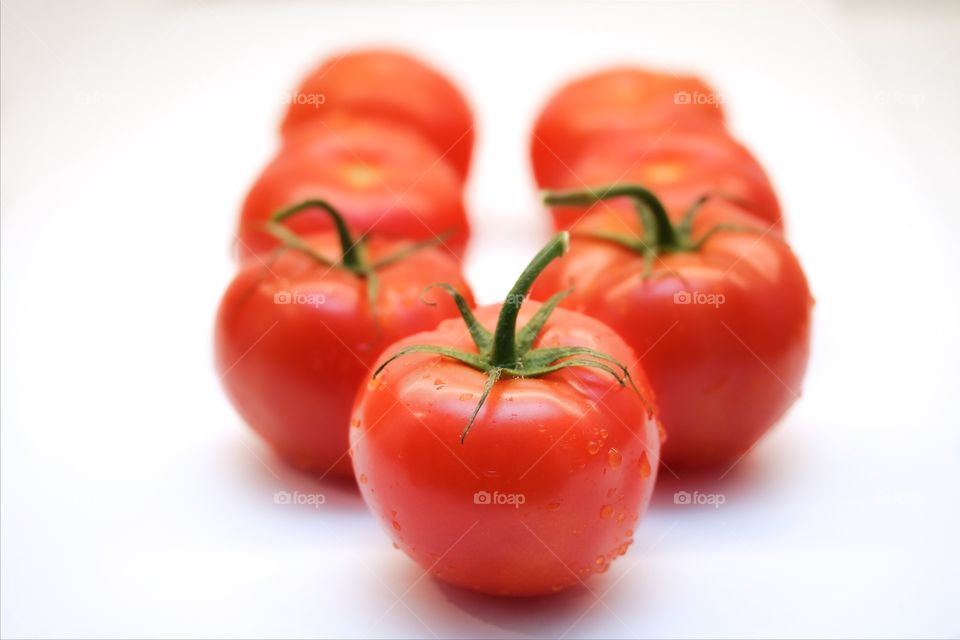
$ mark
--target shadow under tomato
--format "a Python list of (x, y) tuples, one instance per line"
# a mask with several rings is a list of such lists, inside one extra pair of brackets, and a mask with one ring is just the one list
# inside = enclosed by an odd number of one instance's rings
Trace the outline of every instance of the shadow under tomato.
[[(555, 595), (515, 598), (481, 594), (431, 578), (434, 593), (442, 600), (434, 603), (432, 617), (436, 620), (447, 617), (460, 619), (456, 627), (463, 628), (463, 614), (475, 620), (474, 632), (481, 633), (484, 625), (496, 627), (512, 634), (518, 633), (533, 637), (551, 638), (564, 637), (572, 633), (576, 635), (578, 630), (600, 627), (614, 629), (616, 625), (610, 624), (611, 611), (623, 606), (636, 607), (637, 582), (629, 579), (619, 580), (619, 570), (593, 577), (584, 585), (575, 586)], [(439, 609), (445, 604), (450, 606), (446, 615)], [(624, 565), (620, 567), (620, 571), (630, 571), (634, 568)], [(634, 558), (634, 562), (642, 563), (642, 559)], [(624, 599), (629, 599), (632, 604), (626, 605)], [(638, 568), (638, 577), (644, 572)]]
[(690, 507), (731, 505), (744, 502), (776, 490), (777, 486), (789, 481), (793, 473), (793, 466), (797, 459), (795, 443), (779, 439), (761, 442), (755, 449), (738, 461), (712, 469), (693, 470), (660, 468), (651, 504), (651, 510), (684, 510)]
[(267, 489), (279, 504), (288, 499), (291, 506), (315, 512), (317, 506), (314, 501), (321, 499), (324, 509), (331, 508), (347, 511), (361, 510), (366, 508), (354, 479), (308, 472), (292, 467), (265, 445), (249, 439), (241, 441), (239, 436), (231, 439), (230, 463), (237, 469), (244, 483), (250, 484), (251, 493), (261, 494)]

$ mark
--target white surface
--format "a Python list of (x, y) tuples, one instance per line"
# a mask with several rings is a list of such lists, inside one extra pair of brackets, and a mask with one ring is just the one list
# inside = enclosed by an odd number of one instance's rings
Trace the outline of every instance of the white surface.
[[(242, 2), (54, 3), (2, 0), (2, 25), (2, 636), (533, 636), (960, 635), (957, 539), (960, 472), (958, 225), (957, 201), (960, 9), (944, 4), (703, 3), (622, 5), (476, 3), (414, 6)], [(211, 315), (233, 268), (226, 251), (243, 191), (271, 153), (283, 95), (316, 60), (340, 47), (372, 42), (406, 44), (446, 69), (472, 98), (481, 124), (470, 202), (476, 232), (467, 269), (483, 301), (496, 300), (547, 233), (525, 162), (527, 134), (534, 112), (556, 84), (580, 71), (622, 59), (703, 72), (726, 96), (733, 127), (766, 163), (785, 203), (791, 237), (817, 295), (815, 345), (804, 397), (770, 438), (725, 480), (684, 487), (725, 494), (723, 507), (675, 507), (671, 483), (664, 483), (630, 553), (587, 590), (538, 601), (495, 601), (439, 585), (392, 547), (352, 490), (314, 483), (281, 467), (239, 421), (222, 394), (211, 365)], [(321, 509), (274, 504), (275, 490), (323, 492), (328, 500)]]

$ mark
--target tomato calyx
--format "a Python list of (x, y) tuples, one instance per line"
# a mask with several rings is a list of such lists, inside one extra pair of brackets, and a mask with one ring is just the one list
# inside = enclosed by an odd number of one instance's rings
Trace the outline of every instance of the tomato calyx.
[(517, 322), (520, 309), (534, 281), (550, 262), (564, 254), (569, 246), (569, 232), (562, 232), (551, 239), (522, 272), (503, 303), (493, 333), (486, 329), (476, 318), (463, 296), (450, 284), (438, 283), (425, 289), (439, 288), (452, 296), (477, 349), (477, 354), (438, 345), (420, 344), (402, 348), (384, 361), (373, 374), (374, 379), (394, 360), (410, 353), (433, 353), (452, 359), (488, 374), (478, 402), (460, 436), (462, 444), (493, 387), (504, 376), (529, 378), (542, 376), (569, 367), (591, 367), (608, 373), (622, 386), (628, 385), (649, 405), (636, 386), (627, 367), (608, 354), (584, 346), (542, 347), (534, 348), (534, 344), (553, 311), (570, 290), (558, 292), (544, 302), (530, 320), (518, 331)]
[[(379, 284), (377, 270), (398, 262), (416, 252), (443, 242), (446, 234), (412, 244), (373, 262), (368, 261), (366, 255), (366, 242), (364, 234), (354, 239), (342, 215), (327, 200), (317, 199), (310, 199), (277, 211), (266, 224), (265, 230), (281, 242), (281, 248), (298, 251), (310, 257), (317, 262), (331, 268), (340, 268), (350, 272), (366, 281), (368, 302), (374, 317)], [(340, 242), (341, 254), (340, 259), (332, 259), (320, 253), (294, 232), (280, 223), (308, 209), (320, 209), (331, 217)]]
[(622, 197), (631, 197), (644, 232), (641, 238), (629, 234), (606, 231), (589, 231), (575, 232), (575, 235), (615, 243), (643, 256), (645, 260), (644, 278), (651, 274), (654, 261), (659, 254), (698, 252), (708, 239), (721, 231), (759, 232), (759, 230), (741, 225), (721, 223), (712, 227), (695, 240), (692, 234), (693, 222), (702, 205), (714, 196), (710, 194), (702, 196), (692, 204), (678, 223), (672, 221), (663, 205), (654, 193), (639, 184), (615, 184), (600, 187), (563, 191), (544, 191), (542, 200), (546, 206), (588, 206), (604, 200)]

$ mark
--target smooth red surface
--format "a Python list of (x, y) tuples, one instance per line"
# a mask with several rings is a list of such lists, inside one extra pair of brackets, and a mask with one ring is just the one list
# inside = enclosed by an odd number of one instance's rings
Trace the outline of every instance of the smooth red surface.
[[(469, 236), (469, 226), (463, 202), (462, 183), (452, 168), (444, 162), (434, 148), (419, 135), (385, 121), (339, 114), (333, 124), (322, 122), (306, 125), (287, 140), (275, 158), (264, 170), (250, 190), (244, 203), (238, 228), (238, 251), (242, 258), (277, 247), (276, 240), (262, 230), (264, 223), (279, 209), (310, 199), (318, 198), (333, 202), (355, 234), (371, 232), (388, 237), (421, 240), (449, 232), (442, 245), (455, 255), (462, 255)], [(301, 213), (284, 224), (301, 234), (331, 229), (330, 217), (319, 211)]]
[[(643, 279), (643, 257), (612, 243), (574, 236), (567, 256), (549, 266), (534, 285), (532, 297), (542, 300), (559, 290), (573, 287), (575, 292), (562, 303), (567, 308), (588, 313), (614, 328), (638, 354), (657, 396), (660, 415), (667, 437), (661, 459), (670, 469), (732, 465), (769, 429), (799, 397), (809, 351), (812, 298), (801, 265), (776, 230), (770, 229), (760, 233), (719, 232), (697, 252), (661, 256), (656, 262), (651, 277)], [(693, 227), (695, 238), (720, 221), (756, 226), (757, 220), (722, 201), (705, 204)], [(626, 231), (627, 217), (594, 215), (579, 227)], [(724, 296), (721, 304), (682, 302), (694, 294)]]
[[(371, 377), (370, 367), (384, 347), (405, 336), (436, 326), (442, 320), (457, 314), (447, 296), (429, 293), (425, 297), (438, 303), (433, 307), (420, 299), (423, 288), (436, 281), (448, 281), (472, 301), (471, 294), (456, 262), (445, 252), (430, 248), (377, 271), (380, 281), (375, 322), (369, 306), (365, 281), (342, 269), (326, 267), (300, 252), (286, 251), (266, 265), (251, 259), (234, 279), (222, 299), (215, 325), (215, 364), (229, 398), (246, 422), (291, 464), (314, 471), (349, 476), (348, 435), (349, 413), (358, 387)], [(340, 248), (333, 234), (327, 233), (306, 238), (325, 256), (338, 257)], [(372, 261), (400, 249), (405, 243), (373, 239), (367, 246)], [(303, 298), (301, 303), (278, 304), (274, 297), (281, 292), (315, 297), (316, 305)]]
[[(409, 354), (389, 364), (377, 381), (362, 388), (355, 406), (350, 437), (354, 467), (363, 496), (398, 546), (437, 578), (489, 594), (524, 596), (557, 592), (607, 568), (612, 560), (626, 552), (654, 486), (659, 448), (658, 422), (637, 393), (597, 369), (570, 368), (538, 378), (504, 378), (495, 386), (463, 444), (458, 440), (481, 393), (486, 374), (449, 359), (429, 354)], [(609, 327), (580, 314), (558, 309), (545, 326), (537, 346), (584, 345), (603, 351), (630, 365), (636, 359), (632, 351)], [(409, 344), (440, 344), (475, 352), (462, 319), (444, 321), (437, 330), (412, 336), (386, 349), (384, 357)], [(522, 494), (523, 505), (474, 503), (476, 492), (503, 495)], [(478, 309), (479, 321), (492, 330), (500, 305)], [(647, 397), (653, 397), (640, 369), (631, 365), (630, 370)], [(521, 327), (540, 305), (527, 301), (521, 311)]]
[[(776, 195), (762, 167), (748, 150), (723, 131), (689, 131), (675, 128), (669, 131), (633, 131), (599, 135), (585, 145), (578, 160), (571, 167), (572, 171), (554, 184), (546, 185), (551, 188), (572, 189), (617, 183), (633, 183), (642, 185), (656, 193), (673, 218), (679, 218), (700, 197), (708, 193), (721, 194), (736, 201), (746, 210), (769, 223), (782, 227), (781, 211)], [(587, 208), (565, 207), (551, 209), (556, 229), (569, 228), (588, 213), (610, 207), (611, 201), (604, 201)]]
[[(536, 121), (531, 138), (531, 158), (536, 182), (542, 189), (562, 181), (578, 158), (585, 144), (599, 134), (644, 129), (660, 131), (700, 129), (721, 130), (725, 127), (720, 95), (699, 78), (654, 72), (632, 67), (619, 67), (605, 70), (580, 78), (566, 85), (550, 98)], [(688, 96), (690, 101), (683, 103), (683, 96)]]
[(349, 52), (326, 60), (305, 78), (293, 97), (282, 125), (284, 136), (289, 135), (305, 123), (326, 119), (333, 111), (345, 111), (366, 117), (385, 118), (418, 132), (430, 140), (464, 179), (469, 169), (474, 138), (474, 120), (470, 108), (462, 94), (446, 77), (416, 58), (395, 51), (371, 50)]

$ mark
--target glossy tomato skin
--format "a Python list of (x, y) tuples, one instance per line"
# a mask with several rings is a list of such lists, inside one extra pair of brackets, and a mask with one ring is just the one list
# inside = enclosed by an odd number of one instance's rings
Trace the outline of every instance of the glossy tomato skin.
[[(419, 298), (425, 287), (437, 280), (449, 282), (471, 299), (471, 293), (455, 261), (444, 252), (430, 248), (377, 271), (380, 280), (375, 320), (370, 310), (365, 281), (344, 270), (321, 265), (301, 252), (287, 251), (266, 265), (254, 259), (244, 266), (224, 294), (215, 323), (215, 363), (230, 400), (247, 423), (290, 464), (311, 471), (349, 477), (348, 434), (349, 412), (358, 387), (370, 378), (370, 367), (385, 346), (407, 335), (433, 327), (457, 313), (450, 301), (437, 295), (437, 305), (427, 305)], [(333, 234), (325, 233), (305, 238), (324, 255), (336, 257), (340, 249)], [(368, 256), (373, 260), (404, 247), (405, 243), (373, 239), (368, 244)]]
[[(284, 143), (275, 158), (263, 171), (248, 193), (243, 206), (238, 227), (238, 251), (242, 259), (277, 247), (277, 241), (263, 230), (263, 225), (277, 210), (308, 199), (319, 198), (334, 202), (352, 230), (358, 234), (371, 232), (393, 238), (421, 240), (447, 233), (443, 246), (456, 256), (462, 255), (469, 236), (469, 226), (463, 202), (462, 183), (452, 168), (441, 159), (437, 151), (420, 135), (385, 121), (340, 113), (333, 121), (335, 129), (326, 122), (304, 125)], [(311, 233), (331, 229), (330, 217), (319, 211), (302, 213), (285, 223), (298, 234)]]
[[(557, 592), (602, 571), (632, 543), (634, 531), (650, 499), (655, 478), (660, 438), (655, 415), (634, 391), (595, 369), (571, 368), (536, 379), (503, 378), (495, 386), (463, 444), (458, 440), (483, 387), (486, 374), (435, 355), (411, 354), (392, 362), (376, 382), (360, 389), (354, 411), (351, 434), (354, 467), (363, 496), (396, 544), (436, 578), (488, 594), (526, 596)], [(636, 357), (614, 332), (595, 320), (559, 309), (545, 327), (539, 345), (589, 345), (630, 364)], [(409, 338), (387, 349), (383, 357), (408, 344), (439, 344), (469, 350), (471, 344), (462, 320), (448, 320), (435, 330)], [(477, 310), (480, 322), (492, 330), (500, 305)], [(641, 391), (652, 398), (641, 369), (629, 367)], [(521, 311), (521, 325), (534, 313), (538, 305), (528, 301)]]
[[(589, 186), (623, 183), (640, 184), (654, 192), (674, 219), (679, 219), (696, 200), (706, 194), (723, 194), (757, 217), (780, 229), (783, 225), (780, 205), (766, 173), (753, 155), (724, 131), (694, 131), (674, 129), (666, 132), (637, 130), (598, 135), (584, 146), (578, 160), (571, 165), (571, 172), (548, 187), (559, 189), (577, 189)], [(616, 207), (613, 201), (602, 201), (590, 207), (561, 207), (551, 209), (556, 229), (565, 229), (592, 212)], [(627, 203), (628, 216), (634, 216), (632, 204)]]
[[(531, 295), (539, 300), (570, 286), (575, 289), (562, 305), (594, 316), (613, 328), (642, 356), (641, 362), (657, 395), (661, 419), (667, 434), (661, 461), (672, 470), (733, 465), (773, 426), (799, 397), (809, 351), (812, 298), (801, 265), (777, 232), (769, 229), (758, 233), (719, 232), (697, 252), (660, 256), (649, 279), (643, 279), (643, 258), (613, 243), (574, 236), (567, 258), (548, 267), (537, 281)], [(693, 227), (695, 237), (721, 221), (755, 227), (757, 220), (724, 202), (705, 204)], [(593, 218), (580, 228), (622, 229), (624, 219), (608, 220)]]
[(348, 52), (325, 61), (306, 77), (292, 98), (282, 125), (283, 136), (289, 136), (304, 124), (326, 119), (333, 111), (345, 111), (362, 116), (388, 119), (403, 127), (417, 131), (429, 140), (456, 170), (461, 178), (465, 178), (469, 169), (474, 139), (474, 120), (469, 106), (460, 91), (444, 76), (421, 61), (400, 52), (384, 50), (363, 50)]
[(699, 78), (660, 73), (632, 67), (618, 67), (601, 71), (578, 79), (566, 85), (550, 98), (536, 121), (531, 138), (531, 158), (536, 183), (545, 189), (564, 179), (586, 143), (601, 134), (643, 129), (661, 132), (674, 129), (695, 130), (721, 130), (725, 127), (721, 96)]

